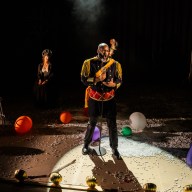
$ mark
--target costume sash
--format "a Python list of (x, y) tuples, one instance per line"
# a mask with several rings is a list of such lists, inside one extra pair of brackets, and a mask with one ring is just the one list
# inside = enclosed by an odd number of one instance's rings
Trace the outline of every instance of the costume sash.
[(114, 63), (114, 59), (110, 59), (110, 61), (98, 71), (97, 71), (95, 76), (98, 77), (100, 77), (102, 73), (106, 72), (107, 69)]

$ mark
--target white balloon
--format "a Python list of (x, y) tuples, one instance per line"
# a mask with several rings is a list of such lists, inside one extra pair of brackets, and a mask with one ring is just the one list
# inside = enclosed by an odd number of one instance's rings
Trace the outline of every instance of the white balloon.
[(132, 113), (129, 117), (129, 123), (132, 129), (136, 129), (138, 131), (140, 130), (141, 131), (145, 128), (147, 124), (146, 119), (146, 117), (140, 112), (136, 112)]

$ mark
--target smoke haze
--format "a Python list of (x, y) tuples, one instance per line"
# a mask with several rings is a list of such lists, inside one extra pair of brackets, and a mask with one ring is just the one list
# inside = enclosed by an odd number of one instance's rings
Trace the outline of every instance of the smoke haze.
[(102, 0), (74, 0), (73, 5), (73, 14), (76, 18), (77, 19), (82, 22), (89, 24), (96, 24), (101, 18), (104, 12), (104, 7), (102, 5)]

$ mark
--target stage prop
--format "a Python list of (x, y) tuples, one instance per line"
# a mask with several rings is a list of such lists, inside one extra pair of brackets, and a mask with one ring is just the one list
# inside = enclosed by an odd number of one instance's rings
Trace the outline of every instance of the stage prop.
[(31, 118), (28, 116), (21, 116), (17, 118), (14, 125), (15, 129), (15, 131), (19, 134), (24, 134), (30, 131), (32, 127), (33, 123)]
[(129, 124), (131, 128), (136, 130), (138, 132), (143, 131), (143, 130), (146, 126), (147, 125), (146, 118), (143, 113), (139, 112), (136, 112), (132, 113), (129, 117)]
[(69, 123), (72, 119), (72, 114), (70, 112), (66, 111), (67, 112), (62, 112), (60, 115), (60, 121), (65, 124)]

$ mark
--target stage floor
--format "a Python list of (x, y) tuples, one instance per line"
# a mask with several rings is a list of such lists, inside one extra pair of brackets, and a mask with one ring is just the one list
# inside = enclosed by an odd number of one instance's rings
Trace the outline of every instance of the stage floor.
[[(96, 177), (100, 185), (96, 186), (98, 190), (112, 188), (120, 190), (126, 188), (129, 184), (129, 189), (141, 189), (145, 183), (152, 183), (156, 184), (158, 192), (170, 191), (171, 192), (182, 192), (183, 186), (192, 184), (192, 170), (186, 163), (186, 158), (192, 139), (192, 91), (191, 87), (159, 86), (140, 86), (138, 85), (122, 89), (117, 96), (117, 106), (118, 112), (117, 119), (117, 123), (119, 138), (119, 150), (122, 155), (123, 160), (119, 161), (112, 157), (111, 150), (108, 145), (108, 131), (105, 120), (103, 120), (101, 146), (105, 148), (107, 152), (104, 156), (93, 156), (89, 155), (83, 156), (81, 150), (88, 119), (83, 113), (84, 89), (78, 91), (78, 97), (74, 92), (63, 93), (60, 97), (58, 106), (51, 109), (39, 109), (35, 107), (31, 96), (21, 94), (13, 97), (11, 94), (3, 98), (2, 104), (6, 119), (6, 125), (0, 127), (0, 182), (1, 190), (5, 192), (20, 191), (36, 192), (67, 191), (77, 191), (77, 187), (82, 191), (87, 191), (86, 177), (92, 175)], [(144, 114), (147, 121), (147, 126), (141, 131), (132, 129), (133, 133), (130, 137), (123, 137), (121, 133), (122, 128), (128, 125), (128, 119), (131, 114), (136, 111)], [(33, 127), (29, 133), (22, 135), (18, 135), (14, 129), (14, 122), (20, 115), (26, 115), (31, 117), (33, 121)], [(60, 188), (51, 188), (52, 184), (49, 179), (49, 174), (59, 167), (67, 164), (74, 160), (75, 158), (76, 162), (61, 170), (62, 180)], [(33, 177), (21, 184), (14, 178), (14, 172), (18, 169), (22, 169), (26, 171), (28, 176)], [(59, 118), (61, 111), (69, 111), (72, 115), (72, 119), (70, 123), (66, 124), (61, 123)], [(136, 182), (133, 187), (132, 181)], [(103, 165), (100, 170), (99, 166)]]
[[(105, 137), (101, 139), (101, 154), (98, 150), (96, 155), (90, 155), (82, 156), (81, 150), (82, 148), (82, 144), (76, 147), (62, 157), (57, 163), (53, 170), (53, 172), (66, 164), (76, 160), (75, 162), (59, 172), (62, 175), (63, 179), (61, 186), (70, 188), (70, 186), (76, 187), (79, 189), (87, 189), (86, 178), (88, 176), (93, 176), (97, 179), (98, 178), (99, 183), (96, 187), (97, 191), (102, 191), (104, 189), (109, 189), (126, 191), (128, 189), (131, 191), (136, 191), (141, 188), (147, 183), (154, 183), (157, 187), (157, 191), (161, 192), (172, 191), (182, 191), (184, 186), (191, 184), (192, 170), (184, 162), (161, 149), (145, 143), (137, 141), (137, 137), (131, 137), (127, 138), (120, 135), (119, 140), (119, 151), (122, 156), (122, 160), (116, 160), (113, 156), (108, 143), (109, 138)], [(102, 154), (102, 148), (106, 149), (106, 153)], [(92, 146), (93, 150), (96, 146)]]

